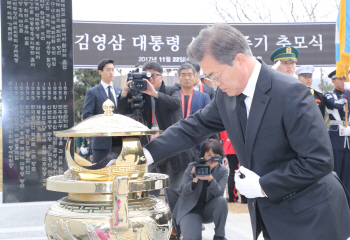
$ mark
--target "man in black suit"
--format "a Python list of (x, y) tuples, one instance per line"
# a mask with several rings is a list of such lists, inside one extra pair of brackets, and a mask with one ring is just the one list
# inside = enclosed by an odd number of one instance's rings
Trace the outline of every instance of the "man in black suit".
[[(162, 76), (163, 70), (162, 66), (156, 62), (149, 62), (144, 64), (143, 71), (147, 71), (151, 73), (151, 77), (149, 80), (144, 79), (147, 83), (147, 91), (143, 91), (144, 105), (142, 109), (142, 114), (146, 126), (155, 130), (165, 130), (172, 125), (182, 119), (181, 102), (180, 92), (176, 86), (165, 86)], [(183, 174), (189, 163), (197, 159), (196, 149), (192, 148), (170, 157), (165, 161), (155, 166), (150, 166), (149, 172), (154, 172), (163, 173), (169, 175), (170, 185), (165, 191), (167, 200), (172, 212), (179, 196), (178, 192), (181, 182)], [(132, 81), (128, 81), (125, 85), (121, 94), (118, 99), (118, 113), (127, 115), (133, 113), (129, 103), (129, 99), (132, 97), (129, 86)], [(159, 191), (151, 193), (157, 196), (159, 195)], [(177, 235), (174, 231), (172, 235)], [(174, 224), (173, 229), (177, 228)]]
[(248, 198), (248, 206), (255, 240), (262, 231), (265, 239), (280, 240), (317, 240), (347, 240), (350, 236), (350, 211), (347, 196), (342, 185), (332, 172), (333, 166), (333, 157), (331, 145), (323, 119), (312, 95), (307, 87), (294, 78), (270, 68), (264, 63), (255, 59), (242, 33), (228, 24), (220, 23), (203, 29), (187, 51), (190, 61), (199, 63), (208, 79), (212, 80), (219, 88), (214, 99), (204, 109), (172, 126), (159, 137), (149, 143), (144, 149), (148, 164), (155, 163), (189, 147), (195, 146), (210, 135), (226, 129), (241, 164), (240, 171), (235, 177), (237, 190)]
[[(103, 103), (108, 99), (109, 99), (115, 104), (114, 113), (117, 113), (116, 100), (120, 93), (122, 89), (117, 87), (113, 86), (112, 80), (114, 79), (114, 61), (109, 59), (103, 59), (98, 65), (98, 71), (101, 76), (101, 82), (98, 86), (93, 87), (86, 92), (83, 110), (83, 118), (84, 120), (92, 116), (99, 114), (103, 114), (105, 112), (102, 108)], [(93, 163), (97, 163), (108, 155), (112, 145), (112, 139), (108, 137), (101, 138), (97, 137), (92, 138), (92, 142), (91, 146), (93, 159), (92, 158)]]

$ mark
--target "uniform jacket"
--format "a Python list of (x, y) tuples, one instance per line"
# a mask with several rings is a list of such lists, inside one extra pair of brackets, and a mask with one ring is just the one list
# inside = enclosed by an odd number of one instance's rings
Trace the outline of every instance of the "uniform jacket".
[(266, 64), (262, 63), (247, 123), (246, 139), (244, 143), (236, 106), (236, 97), (230, 97), (218, 88), (215, 98), (205, 108), (193, 115), (179, 122), (165, 132), (162, 136), (146, 145), (155, 162), (172, 155), (179, 151), (196, 145), (214, 133), (220, 132), (226, 129), (241, 165), (251, 170), (260, 176), (260, 185), (268, 197), (262, 198), (248, 199), (248, 205), (255, 240), (262, 229), (257, 220), (257, 207), (272, 240), (307, 240), (311, 239), (326, 240), (343, 240), (350, 237), (350, 212), (344, 189), (332, 173), (333, 165), (333, 157), (331, 145), (324, 122), (316, 103), (308, 88), (292, 77), (269, 68)]
[[(195, 207), (198, 202), (200, 196), (204, 185), (204, 181), (198, 180), (196, 187), (192, 191), (192, 180), (191, 173), (192, 169), (195, 165), (194, 163), (190, 163), (184, 173), (179, 191), (180, 195), (172, 214), (178, 225), (181, 219)], [(206, 202), (208, 202), (212, 199), (218, 196), (222, 196), (224, 192), (227, 183), (228, 175), (228, 170), (219, 163), (213, 170), (212, 173), (213, 178), (207, 190), (206, 198)]]
[[(103, 84), (100, 84), (96, 86), (91, 88), (86, 92), (83, 110), (83, 118), (84, 120), (95, 115), (102, 114), (105, 112), (102, 108), (103, 103), (108, 99), (108, 97), (102, 85)], [(111, 138), (107, 137), (95, 137), (97, 138), (92, 138), (91, 148), (94, 149), (110, 149), (112, 145), (112, 141)], [(121, 88), (114, 86), (114, 89), (117, 99), (120, 94), (122, 90)]]
[[(336, 103), (336, 101), (342, 98), (344, 98), (343, 93), (342, 91), (335, 89), (332, 91), (330, 91), (326, 93), (325, 92), (324, 99), (327, 111), (329, 115), (330, 120), (343, 121), (345, 120), (345, 108), (343, 104)], [(345, 137), (339, 135), (339, 125), (330, 125), (329, 130), (329, 135), (332, 143), (333, 149), (342, 150), (346, 149), (346, 145), (344, 145), (345, 139)], [(350, 110), (349, 112), (349, 117), (350, 115)], [(349, 92), (348, 90), (345, 92)]]
[(312, 88), (310, 88), (311, 93), (312, 93), (319, 108), (323, 117), (325, 116), (325, 104), (324, 95), (320, 92)]
[[(158, 93), (158, 97), (155, 101), (156, 117), (160, 130), (165, 130), (172, 125), (182, 119), (181, 102), (180, 94), (177, 87), (173, 86), (165, 86), (163, 81)], [(197, 159), (197, 156), (194, 148), (179, 153), (171, 158), (164, 160), (167, 161), (171, 161), (171, 165), (174, 171), (177, 172), (185, 170), (188, 164), (189, 163)], [(147, 122), (148, 129), (152, 127), (152, 109), (150, 96), (144, 93), (143, 95), (145, 102), (142, 112), (144, 118)], [(118, 97), (118, 113), (126, 115), (127, 114), (131, 114), (132, 110), (128, 104), (128, 100), (132, 97), (129, 92), (126, 98)], [(163, 161), (162, 164), (166, 163)]]

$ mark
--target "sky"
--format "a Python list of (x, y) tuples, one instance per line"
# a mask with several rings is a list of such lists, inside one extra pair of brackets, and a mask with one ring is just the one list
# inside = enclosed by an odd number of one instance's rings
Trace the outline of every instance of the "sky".
[[(308, 20), (302, 10), (303, 8), (301, 0), (235, 0), (178, 0), (174, 1), (164, 0), (131, 0), (127, 1), (115, 0), (73, 0), (73, 20), (105, 21), (140, 22), (170, 22), (193, 23), (206, 23), (221, 22), (224, 20), (216, 14), (215, 3), (217, 2), (219, 7), (230, 10), (230, 14), (234, 15), (234, 8), (232, 3), (237, 1), (245, 4), (242, 6), (249, 17), (257, 21), (260, 19), (252, 17), (256, 15), (253, 10), (249, 10), (249, 4), (259, 10), (259, 14), (265, 15), (270, 12), (272, 22), (285, 22), (289, 19), (292, 22), (292, 18), (290, 14), (292, 5), (290, 3), (292, 1), (293, 5), (295, 16), (299, 22)], [(304, 0), (304, 2), (309, 8), (317, 2), (317, 16), (316, 20), (326, 22), (335, 21), (337, 14), (337, 7), (339, 0)], [(244, 22), (244, 17), (240, 19)]]

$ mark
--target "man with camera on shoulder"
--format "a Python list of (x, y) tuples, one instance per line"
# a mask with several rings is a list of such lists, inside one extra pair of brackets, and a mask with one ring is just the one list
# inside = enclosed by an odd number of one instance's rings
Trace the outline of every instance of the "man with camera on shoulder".
[[(141, 113), (143, 122), (148, 128), (156, 130), (165, 130), (172, 125), (182, 119), (181, 102), (180, 94), (177, 87), (173, 86), (165, 86), (162, 76), (163, 70), (162, 66), (156, 62), (149, 62), (144, 64), (142, 71), (147, 71), (151, 73), (149, 80), (142, 79), (147, 82), (147, 90), (141, 91), (143, 100), (142, 101)], [(189, 163), (197, 159), (197, 155), (195, 149), (191, 148), (163, 161), (156, 165), (149, 165), (149, 172), (156, 172), (169, 175), (170, 185), (165, 191), (166, 197), (172, 212), (178, 198), (178, 191), (184, 171)], [(136, 91), (130, 89), (130, 86), (134, 82), (131, 80), (126, 83), (121, 94), (118, 99), (118, 113), (126, 115), (135, 113), (133, 108), (132, 110), (131, 103)], [(159, 195), (159, 191), (155, 192), (152, 193), (157, 196)], [(175, 225), (172, 229), (176, 229)]]

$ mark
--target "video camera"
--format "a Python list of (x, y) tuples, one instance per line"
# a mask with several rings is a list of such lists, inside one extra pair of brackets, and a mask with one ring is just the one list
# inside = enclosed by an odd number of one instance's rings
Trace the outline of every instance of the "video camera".
[(139, 92), (147, 90), (147, 82), (144, 80), (142, 79), (150, 79), (151, 77), (151, 73), (147, 71), (139, 72), (139, 65), (137, 64), (135, 65), (136, 69), (137, 70), (133, 70), (128, 73), (127, 81), (131, 80), (134, 81), (130, 84), (129, 88), (136, 92)]
[(199, 176), (200, 177), (210, 176), (211, 174), (211, 170), (210, 165), (209, 165), (205, 163), (210, 161), (213, 162), (217, 162), (221, 163), (222, 161), (222, 156), (213, 156), (208, 160), (207, 160), (203, 157), (199, 158), (196, 162), (195, 167), (195, 172), (193, 175), (194, 178)]

